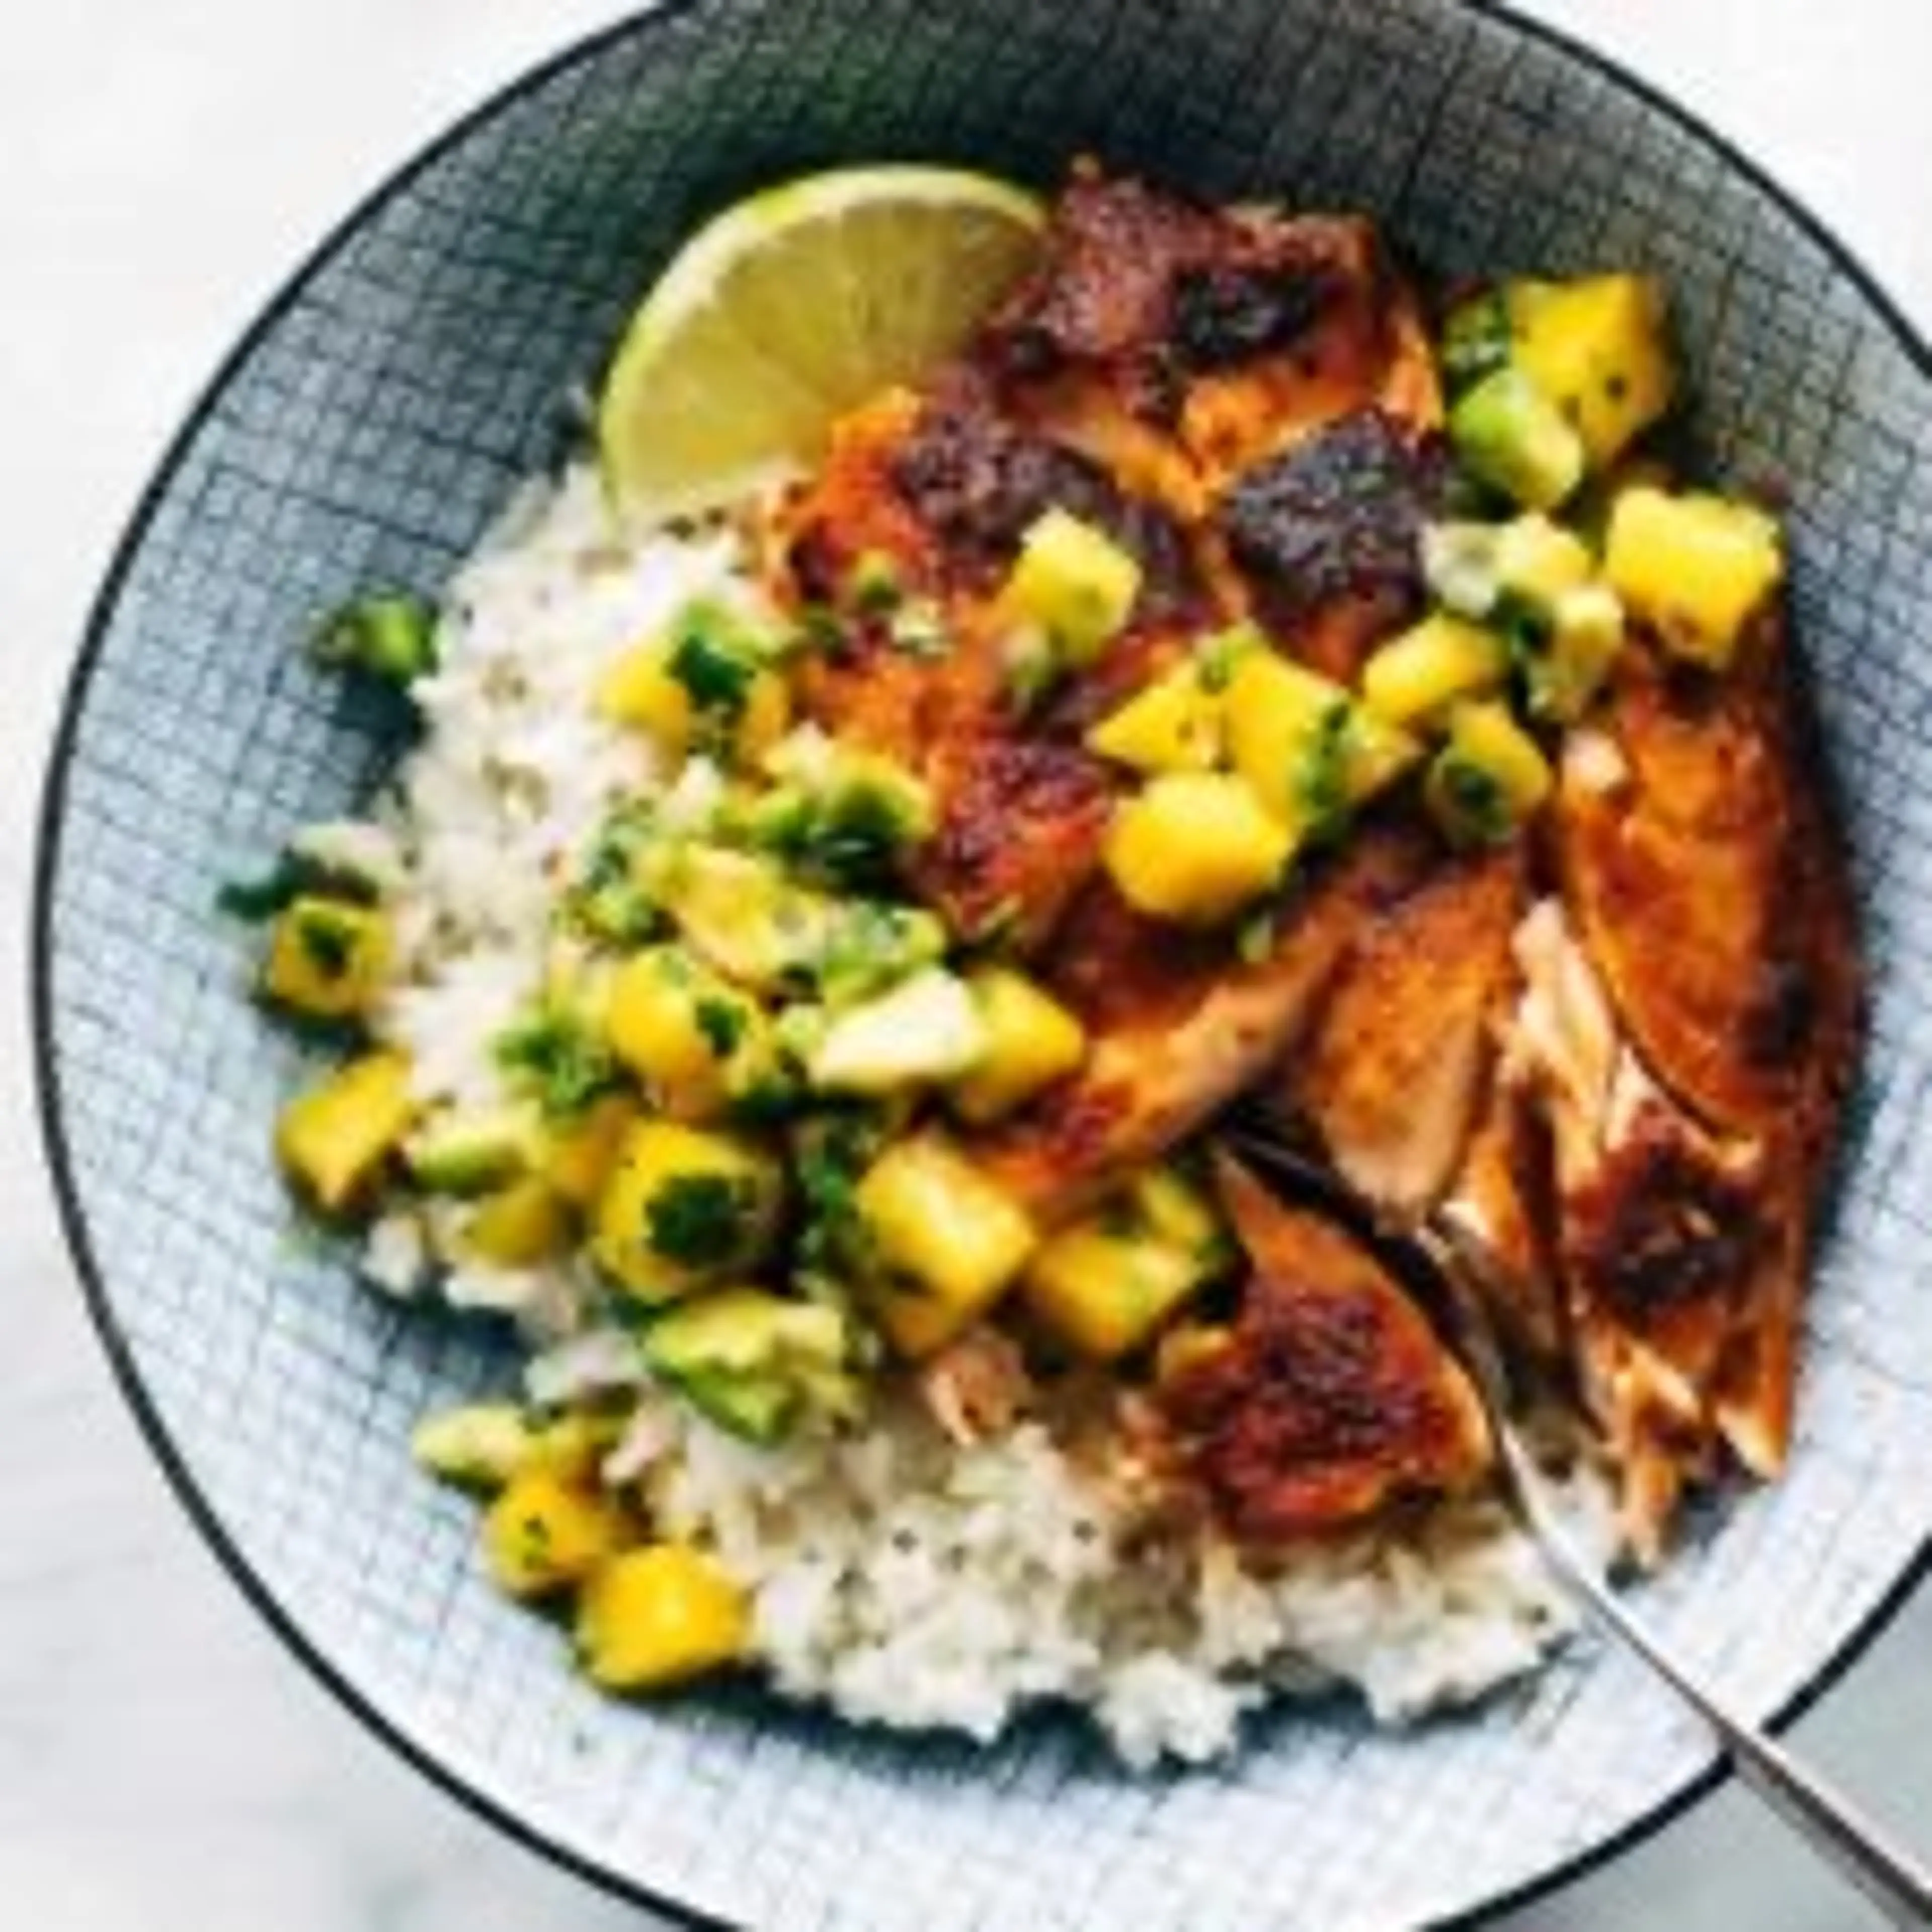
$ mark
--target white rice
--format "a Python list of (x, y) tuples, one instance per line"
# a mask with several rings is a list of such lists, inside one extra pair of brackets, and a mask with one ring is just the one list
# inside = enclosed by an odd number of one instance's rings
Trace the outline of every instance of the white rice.
[[(544, 1348), (530, 1364), (527, 1394), (541, 1404), (636, 1384), (639, 1408), (604, 1466), (610, 1481), (641, 1484), (663, 1531), (709, 1546), (753, 1595), (758, 1649), (776, 1685), (862, 1720), (994, 1736), (1023, 1705), (1048, 1698), (1087, 1706), (1126, 1761), (1208, 1759), (1232, 1748), (1241, 1714), (1267, 1696), (1352, 1684), (1378, 1719), (1394, 1723), (1478, 1694), (1532, 1666), (1571, 1623), (1561, 1590), (1491, 1498), (1444, 1504), (1402, 1532), (1366, 1530), (1299, 1549), (1267, 1575), (1244, 1570), (1224, 1549), (1196, 1544), (1123, 1554), (1117, 1509), (1036, 1421), (978, 1447), (956, 1447), (909, 1396), (883, 1396), (858, 1432), (758, 1450), (718, 1432), (644, 1382), (629, 1338), (592, 1325), (592, 1286), (581, 1262), (510, 1270), (457, 1260), (462, 1208), (388, 1214), (370, 1236), (366, 1271), (388, 1293), (417, 1294), (433, 1272), (452, 1304), (512, 1314)], [(440, 633), (440, 669), (418, 688), (426, 730), (372, 827), (328, 826), (306, 835), (310, 855), (379, 880), (394, 910), (399, 972), (376, 1030), (409, 1052), (422, 1098), (492, 1106), (506, 1100), (492, 1045), (542, 985), (552, 904), (566, 868), (620, 799), (658, 780), (638, 738), (599, 721), (590, 701), (602, 670), (695, 596), (754, 605), (756, 594), (737, 541), (726, 532), (619, 534), (592, 474), (582, 469), (526, 493), (453, 584)], [(1606, 1564), (1616, 1544), (1608, 1485), (1581, 1462), (1564, 1491), (1579, 1545)], [(697, 809), (712, 777), (697, 764), (682, 782)]]

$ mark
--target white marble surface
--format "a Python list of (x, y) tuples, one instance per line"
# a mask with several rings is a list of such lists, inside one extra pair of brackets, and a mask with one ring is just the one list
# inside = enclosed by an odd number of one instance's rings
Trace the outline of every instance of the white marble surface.
[[(584, 1932), (649, 1922), (492, 1834), (392, 1759), (287, 1661), (203, 1551), (146, 1455), (88, 1333), (50, 1211), (27, 1087), (24, 1001), (0, 1000), (0, 1240), (7, 1325), (0, 1378), (0, 1925), (44, 1932)], [(62, 6), (10, 0), (0, 12), (0, 398), (8, 539), (1, 548), (0, 956), (9, 984), (21, 984), (35, 778), (92, 586), (143, 476), (214, 359), (298, 254), (394, 160), (532, 58), (621, 10), (605, 0), (99, 0)], [(1931, 118), (1932, 8), (1905, 0), (1538, 0), (1534, 10), (1608, 46), (1700, 107), (1810, 200), (1932, 328)], [(1710, 1802), (1634, 1855), (1510, 1921), (1511, 1932), (1604, 1932), (1666, 1924), (1684, 1932), (1829, 1932), (1872, 1924), (1734, 1792)], [(1932, 1852), (1932, 1593), (1928, 1593), (1801, 1730), (1802, 1740)]]

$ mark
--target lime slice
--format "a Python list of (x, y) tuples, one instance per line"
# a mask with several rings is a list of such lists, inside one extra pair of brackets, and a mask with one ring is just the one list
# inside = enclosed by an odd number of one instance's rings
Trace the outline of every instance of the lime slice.
[(597, 434), (607, 478), (626, 508), (662, 515), (712, 507), (798, 470), (819, 454), (832, 421), (890, 384), (919, 378), (962, 346), (975, 324), (1034, 260), (1043, 218), (1039, 202), (1021, 190), (983, 176), (932, 166), (892, 164), (830, 171), (756, 194), (715, 218), (687, 244), (651, 290), (628, 326), (600, 399)]

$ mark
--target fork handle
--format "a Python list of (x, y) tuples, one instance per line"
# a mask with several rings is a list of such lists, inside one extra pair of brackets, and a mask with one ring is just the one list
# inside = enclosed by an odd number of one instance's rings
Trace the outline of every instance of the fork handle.
[(1544, 1499), (1540, 1475), (1532, 1469), (1521, 1486), (1539, 1542), (1555, 1571), (1572, 1594), (1618, 1641), (1641, 1658), (1704, 1719), (1742, 1780), (1894, 1924), (1903, 1928), (1932, 1928), (1932, 1873), (1865, 1816), (1850, 1798), (1802, 1763), (1764, 1732), (1735, 1716), (1681, 1665), (1643, 1622), (1604, 1585), (1578, 1553)]

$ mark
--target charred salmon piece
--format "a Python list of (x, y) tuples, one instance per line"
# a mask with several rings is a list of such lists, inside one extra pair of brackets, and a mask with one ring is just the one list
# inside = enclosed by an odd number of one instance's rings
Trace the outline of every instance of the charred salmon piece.
[(1209, 209), (1130, 178), (1106, 178), (1090, 164), (1077, 168), (1056, 204), (1039, 267), (1015, 290), (982, 331), (977, 354), (1027, 413), (1116, 466), (1126, 466), (1180, 508), (1212, 500), (1231, 478), (1328, 421), (1376, 402), (1424, 429), (1440, 420), (1434, 363), (1414, 302), (1385, 259), (1373, 226), (1362, 219), (1287, 214), (1258, 206)]
[(1505, 1001), (1514, 976), (1510, 944), (1525, 904), (1520, 860), (1513, 850), (1454, 862), (1384, 918), (1342, 968), (1311, 1034), (1286, 1059), (1276, 1104), (1310, 1127), (1344, 1178), (1379, 1208), (1399, 1216), (1416, 1216), (1434, 1205), (1462, 1162), (1489, 1071), (1490, 1018)]
[(1226, 1336), (1186, 1355), (1156, 1383), (1156, 1399), (1179, 1474), (1204, 1491), (1213, 1512), (1238, 1543), (1264, 1546), (1347, 1527), (1405, 1498), (1462, 1491), (1480, 1478), (1490, 1464), (1490, 1443), (1475, 1392), (1426, 1316), (1381, 1263), (1350, 1235), (1318, 1214), (1282, 1203), (1241, 1166), (1224, 1156), (1216, 1162), (1217, 1190), (1251, 1266), (1237, 1315)]
[(840, 424), (819, 478), (782, 510), (777, 540), (781, 596), (794, 604), (834, 605), (861, 560), (886, 560), (904, 598), (929, 600), (938, 621), (926, 648), (908, 650), (892, 612), (843, 612), (834, 638), (800, 664), (796, 682), (806, 712), (835, 735), (892, 755), (932, 783), (940, 824), (912, 881), (962, 937), (998, 928), (1022, 951), (1036, 946), (1094, 866), (1112, 789), (1106, 770), (1081, 744), (1082, 711), (1070, 702), (1051, 718), (1023, 716), (1010, 689), (1004, 630), (993, 604), (1027, 529), (1049, 506), (1061, 507), (1104, 530), (1135, 556), (1143, 572), (1137, 610), (1116, 651), (1157, 669), (1208, 621), (1204, 591), (1184, 535), (1160, 506), (1126, 494), (1089, 460), (1024, 430), (1000, 414), (987, 385), (969, 370), (954, 370), (925, 396), (889, 395)]
[(1441, 1202), (1441, 1211), (1485, 1258), (1480, 1282), (1504, 1343), (1548, 1371), (1558, 1370), (1569, 1358), (1570, 1337), (1558, 1266), (1551, 1245), (1551, 1181), (1547, 1130), (1522, 1088), (1492, 1064), (1461, 1162)]
[(1851, 914), (1815, 766), (1804, 758), (1780, 625), (1759, 626), (1738, 664), (1720, 676), (1670, 665), (1641, 650), (1627, 652), (1605, 730), (1610, 752), (1573, 747), (1564, 762), (1555, 825), (1565, 897), (1631, 1044), (1657, 1078), (1716, 1129), (1748, 1135), (1796, 1128), (1808, 1148), (1826, 1145), (1856, 1048), (1858, 994)]
[(1659, 1552), (1683, 1491), (1714, 1469), (1722, 1448), (1759, 1476), (1776, 1474), (1788, 1442), (1795, 1321), (1805, 1264), (1810, 1195), (1784, 1139), (1713, 1132), (1652, 1078), (1622, 1036), (1606, 989), (1555, 901), (1544, 901), (1520, 928), (1516, 946), (1525, 988), (1512, 1033), (1510, 1074), (1544, 1114), (1554, 1154), (1548, 1238), (1562, 1282), (1576, 1382), (1622, 1468), (1624, 1527), (1633, 1547), (1648, 1558)]
[(1410, 827), (1366, 826), (1316, 875), (1281, 920), (1273, 953), (1255, 964), (1240, 962), (1226, 935), (1187, 935), (1138, 916), (1098, 880), (1075, 908), (1041, 962), (1042, 976), (1088, 1027), (1090, 1048), (1083, 1069), (978, 1142), (975, 1157), (1040, 1220), (1048, 1225), (1080, 1211), (1124, 1173), (1161, 1156), (1268, 1071), (1310, 1024), (1343, 960), (1387, 908), (1414, 889), (1431, 859), (1431, 846)]
[(1322, 425), (1281, 454), (1245, 472), (1218, 502), (1214, 525), (1250, 595), (1255, 614), (1286, 652), (1337, 681), (1353, 685), (1373, 646), (1422, 611), (1425, 601), (1421, 538), (1425, 524), (1440, 511), (1448, 470), (1436, 445), (1414, 439), (1409, 427), (1381, 408), (1369, 405)]

